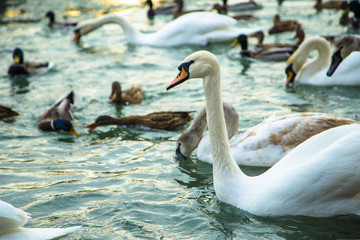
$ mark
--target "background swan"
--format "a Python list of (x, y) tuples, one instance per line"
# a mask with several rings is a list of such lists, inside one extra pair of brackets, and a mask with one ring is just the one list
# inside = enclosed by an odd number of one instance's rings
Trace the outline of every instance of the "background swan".
[(82, 228), (79, 226), (64, 228), (25, 228), (23, 227), (27, 222), (30, 217), (30, 214), (21, 210), (6, 202), (0, 200), (0, 240), (43, 240), (58, 239), (71, 233), (79, 231)]
[[(234, 139), (230, 141), (230, 146), (232, 155), (237, 164), (241, 165), (269, 167), (274, 165), (278, 161), (294, 148), (309, 138), (319, 133), (334, 127), (343, 125), (357, 123), (353, 120), (339, 117), (334, 115), (322, 113), (294, 113), (281, 116), (273, 116), (244, 132)], [(211, 152), (210, 140), (208, 134), (203, 135), (204, 129), (206, 125), (206, 114), (201, 115), (197, 114), (189, 128), (178, 138), (176, 154), (180, 155), (189, 156), (193, 150), (197, 147), (197, 158), (198, 160), (212, 164), (213, 160)], [(235, 117), (233, 111), (230, 116), (224, 105), (224, 110), (228, 135), (230, 139), (238, 130), (239, 117)], [(193, 126), (203, 125), (203, 132), (193, 130)], [(232, 120), (233, 124), (229, 124)]]
[(212, 153), (214, 161), (213, 168), (213, 178), (216, 195), (220, 200), (254, 214), (262, 216), (296, 215), (319, 216), (328, 216), (344, 214), (360, 214), (360, 176), (357, 171), (360, 163), (360, 155), (358, 150), (360, 146), (360, 124), (354, 124), (336, 127), (314, 136), (297, 147), (266, 172), (256, 177), (248, 177), (240, 169), (232, 157), (227, 135), (221, 98), (220, 81), (220, 65), (217, 59), (212, 53), (205, 51), (198, 51), (188, 56), (178, 68), (180, 72), (168, 86), (168, 90), (185, 81), (192, 78), (202, 78), (205, 96), (207, 117)]
[(230, 17), (213, 13), (205, 12), (196, 12), (192, 13), (186, 14), (170, 22), (158, 31), (153, 33), (142, 33), (136, 29), (122, 16), (115, 14), (108, 14), (98, 18), (85, 21), (77, 25), (77, 27), (74, 31), (75, 35), (73, 40), (79, 40), (79, 38), (91, 32), (105, 24), (112, 23), (119, 24), (123, 29), (127, 37), (128, 42), (135, 45), (147, 45), (161, 47), (174, 46), (184, 44), (206, 45), (209, 43), (232, 40), (240, 34), (250, 34), (260, 30), (260, 28), (253, 28), (249, 29), (241, 28), (235, 28), (236, 21)]
[[(331, 52), (330, 45), (323, 37), (312, 37), (305, 40), (293, 54), (289, 58), (287, 61), (286, 75), (287, 74), (286, 86), (288, 86), (296, 80), (298, 82), (302, 84), (307, 84), (323, 86), (338, 85), (345, 85), (349, 86), (356, 85), (360, 85), (360, 68), (358, 68), (360, 62), (360, 58), (349, 56), (341, 63), (331, 78), (326, 75), (328, 69), (330, 64), (330, 56)], [(316, 58), (306, 63), (307, 58), (312, 50), (316, 50), (318, 54)]]

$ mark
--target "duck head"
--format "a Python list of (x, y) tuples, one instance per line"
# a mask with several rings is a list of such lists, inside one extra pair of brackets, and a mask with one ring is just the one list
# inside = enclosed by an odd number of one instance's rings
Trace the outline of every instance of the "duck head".
[(23, 64), (24, 60), (24, 56), (23, 52), (21, 48), (15, 48), (13, 52), (13, 56), (12, 54), (13, 59), (16, 64)]
[(147, 13), (147, 15), (148, 19), (152, 21), (153, 20), (154, 20), (155, 15), (155, 11), (153, 9), (153, 5), (152, 0), (147, 0), (145, 4), (149, 5), (149, 9)]
[(109, 98), (112, 102), (121, 102), (121, 86), (119, 82), (115, 81), (112, 84), (112, 90), (110, 95)]
[(53, 11), (51, 10), (50, 10), (43, 16), (49, 18), (49, 25), (53, 24), (55, 21), (55, 15)]
[(112, 117), (105, 115), (101, 115), (95, 119), (95, 122), (84, 126), (84, 128), (88, 128), (88, 130), (89, 132), (98, 127), (101, 126), (111, 125), (113, 121), (112, 122), (113, 118)]
[(73, 126), (73, 125), (70, 120), (66, 119), (57, 119), (52, 122), (53, 126), (56, 131), (60, 131), (61, 130), (69, 132), (74, 135), (76, 136), (80, 136), (81, 134), (76, 131)]
[(239, 44), (241, 45), (242, 50), (248, 50), (248, 43), (247, 36), (244, 34), (240, 34), (233, 42), (231, 45), (231, 47), (234, 47)]

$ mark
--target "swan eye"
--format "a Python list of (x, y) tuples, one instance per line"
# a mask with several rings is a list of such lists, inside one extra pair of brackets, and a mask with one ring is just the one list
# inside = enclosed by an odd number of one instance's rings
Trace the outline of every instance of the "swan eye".
[(189, 72), (189, 68), (192, 63), (194, 63), (194, 60), (189, 60), (191, 61), (185, 62), (183, 63), (178, 66), (178, 69), (180, 72), (182, 68), (183, 69), (187, 72)]

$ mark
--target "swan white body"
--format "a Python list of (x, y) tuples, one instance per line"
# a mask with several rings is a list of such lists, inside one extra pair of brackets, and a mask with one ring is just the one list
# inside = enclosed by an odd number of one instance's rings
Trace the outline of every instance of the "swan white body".
[(295, 148), (271, 168), (261, 175), (253, 177), (246, 176), (240, 169), (233, 158), (228, 140), (221, 98), (220, 81), (220, 64), (214, 55), (206, 51), (200, 51), (189, 55), (179, 67), (180, 72), (167, 88), (167, 90), (191, 78), (202, 78), (205, 96), (208, 127), (213, 158), (213, 178), (216, 195), (220, 200), (256, 215), (263, 216), (296, 215), (316, 216), (320, 217), (347, 214), (360, 214), (360, 176), (359, 172), (360, 160), (360, 124), (346, 125), (330, 129), (312, 137)]
[(57, 239), (61, 237), (65, 236), (71, 233), (79, 231), (82, 228), (79, 226), (64, 228), (25, 228), (23, 227), (27, 222), (30, 217), (30, 214), (19, 209), (14, 207), (10, 204), (0, 200), (0, 240), (44, 240)]
[(115, 14), (108, 14), (98, 18), (85, 21), (79, 24), (76, 30), (82, 36), (96, 29), (105, 24), (110, 23), (120, 24), (127, 36), (128, 43), (135, 45), (147, 45), (159, 47), (167, 47), (185, 44), (206, 45), (209, 43), (232, 40), (241, 34), (251, 34), (261, 29), (259, 28), (251, 28), (253, 29), (239, 28), (235, 28), (236, 21), (230, 17), (208, 12), (195, 12), (193, 13), (186, 14), (170, 22), (158, 31), (153, 33), (141, 33), (136, 29), (122, 16)]
[[(261, 123), (249, 129), (230, 142), (231, 153), (237, 164), (241, 165), (254, 166), (271, 167), (278, 161), (294, 148), (301, 143), (312, 136), (328, 129), (342, 125), (356, 123), (355, 121), (348, 119), (338, 117), (334, 115), (321, 113), (295, 113), (277, 117), (273, 116), (265, 120)], [(213, 164), (209, 136), (207, 133), (201, 140), (197, 149), (197, 158), (202, 161)]]
[[(302, 84), (306, 84), (322, 86), (341, 85), (349, 86), (360, 85), (360, 68), (358, 67), (360, 64), (360, 52), (353, 52), (341, 62), (334, 74), (330, 78), (326, 74), (330, 64), (330, 60), (331, 52), (330, 45), (324, 38), (318, 37), (313, 37), (305, 40), (293, 54), (289, 58), (286, 63), (293, 64), (293, 67), (296, 73), (295, 81)], [(318, 51), (317, 57), (305, 64), (306, 61), (310, 53), (314, 49)]]

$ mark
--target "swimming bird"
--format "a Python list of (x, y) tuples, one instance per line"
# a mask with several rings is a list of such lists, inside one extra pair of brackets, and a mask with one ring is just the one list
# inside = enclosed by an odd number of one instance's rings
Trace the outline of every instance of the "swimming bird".
[(174, 19), (175, 19), (185, 14), (196, 12), (206, 11), (207, 10), (201, 9), (196, 9), (188, 10), (184, 10), (184, 1), (182, 0), (174, 0), (176, 7), (172, 14)]
[[(257, 18), (254, 15), (250, 14), (239, 14), (235, 15), (229, 16), (235, 19), (236, 20), (249, 20)], [(226, 14), (226, 10), (223, 9), (225, 9), (223, 5), (222, 7), (221, 5), (217, 3), (215, 4), (214, 4), (212, 8), (211, 7), (210, 11), (215, 10), (219, 13), (217, 14)]]
[(48, 10), (44, 16), (45, 18), (46, 16), (49, 20), (48, 25), (50, 27), (66, 27), (73, 26), (73, 27), (77, 25), (77, 22), (70, 21), (66, 21), (58, 22), (60, 21), (55, 21), (55, 14), (52, 10)]
[(144, 91), (141, 87), (137, 87), (133, 86), (132, 88), (126, 90), (122, 90), (121, 87), (120, 83), (118, 81), (114, 81), (112, 84), (112, 90), (109, 99), (113, 102), (117, 104), (139, 104), (142, 100), (144, 95)]
[(158, 31), (153, 33), (141, 33), (136, 29), (122, 16), (114, 14), (108, 14), (96, 19), (91, 19), (80, 23), (74, 31), (75, 35), (73, 39), (75, 41), (79, 40), (81, 36), (83, 36), (108, 23), (113, 23), (118, 24), (123, 28), (129, 43), (135, 45), (147, 45), (159, 47), (166, 47), (187, 44), (206, 45), (214, 42), (229, 41), (242, 33), (249, 34), (260, 30), (260, 28), (235, 28), (236, 20), (226, 16), (207, 12), (195, 12), (193, 13), (186, 14), (170, 22)]
[(102, 126), (112, 125), (127, 126), (135, 126), (144, 127), (161, 130), (172, 131), (183, 129), (184, 125), (193, 119), (189, 114), (192, 112), (180, 112), (165, 111), (161, 112), (156, 112), (145, 115), (132, 115), (120, 118), (116, 118), (109, 116), (104, 115), (97, 117), (94, 123), (83, 126), (89, 130), (87, 131), (91, 131), (97, 127)]
[(157, 8), (153, 8), (153, 4), (152, 0), (147, 0), (146, 3), (148, 6), (149, 4), (149, 10), (151, 9), (153, 13), (154, 14), (149, 14), (154, 16), (157, 15), (161, 15), (172, 14), (173, 12), (176, 8), (176, 4), (174, 3), (168, 5), (156, 7)]
[[(351, 86), (360, 85), (360, 70), (358, 67), (360, 63), (360, 59), (356, 51), (343, 60), (332, 77), (328, 77), (326, 73), (330, 65), (330, 58), (331, 52), (330, 45), (323, 37), (312, 37), (305, 40), (289, 58), (287, 61), (287, 66), (285, 70), (287, 77), (285, 86), (288, 87), (296, 81), (301, 84), (306, 84), (322, 86), (342, 85), (347, 86)], [(312, 50), (316, 50), (318, 53), (314, 59), (306, 63), (307, 58)]]
[(349, 214), (360, 214), (360, 175), (358, 171), (360, 163), (360, 124), (346, 125), (330, 129), (314, 136), (299, 145), (272, 167), (260, 175), (250, 177), (244, 174), (235, 161), (232, 156), (226, 129), (220, 87), (220, 64), (216, 56), (207, 51), (198, 51), (185, 58), (178, 68), (180, 71), (172, 82), (167, 86), (168, 90), (190, 79), (202, 79), (205, 98), (207, 119), (213, 160), (213, 182), (216, 196), (219, 200), (239, 208), (252, 214), (260, 216), (274, 216), (297, 215), (320, 217)]
[(275, 34), (289, 31), (293, 31), (299, 28), (301, 28), (301, 24), (295, 20), (286, 20), (282, 21), (279, 14), (276, 14), (273, 19), (273, 26), (269, 29), (268, 33), (271, 35), (271, 34)]
[(318, 10), (327, 9), (336, 9), (336, 10), (340, 9), (340, 8), (344, 1), (345, 2), (347, 1), (339, 0), (334, 0), (328, 1), (323, 3), (322, 0), (316, 0), (316, 5), (315, 3), (314, 8)]
[(250, 0), (246, 2), (240, 2), (233, 4), (229, 5), (227, 4), (227, 0), (223, 0), (223, 5), (226, 10), (226, 12), (229, 11), (241, 11), (252, 10), (261, 9), (262, 7), (262, 5), (257, 3), (253, 0)]
[[(357, 35), (346, 35), (341, 37), (341, 38), (334, 42), (334, 52), (331, 58), (331, 63), (327, 72), (327, 76), (332, 76), (336, 70), (339, 65), (342, 64), (343, 60), (346, 59), (350, 54), (352, 59), (359, 59), (360, 57), (360, 37)], [(356, 60), (352, 60), (350, 61), (354, 61)]]
[(16, 208), (12, 205), (4, 201), (0, 200), (0, 240), (45, 240), (58, 239), (72, 233), (77, 232), (81, 230), (81, 226), (77, 226), (65, 228), (28, 228), (22, 227), (27, 223), (30, 218), (30, 214), (18, 208)]
[[(230, 141), (230, 147), (232, 155), (238, 165), (256, 166), (265, 167), (271, 167), (279, 160), (297, 146), (309, 138), (328, 129), (343, 125), (357, 123), (353, 120), (336, 116), (331, 114), (319, 113), (294, 113), (280, 116), (272, 116), (259, 124), (245, 131), (234, 139)], [(189, 157), (192, 152), (197, 148), (197, 159), (211, 164), (213, 163), (210, 144), (209, 135), (203, 133), (207, 124), (205, 108), (201, 108), (196, 115), (189, 128), (184, 131), (177, 141), (176, 154), (181, 158)], [(235, 109), (229, 104), (223, 104), (224, 112), (228, 136), (230, 140), (238, 130), (239, 124), (239, 117)]]
[(294, 50), (293, 48), (279, 48), (261, 49), (254, 51), (249, 50), (248, 47), (248, 40), (246, 35), (242, 34), (235, 39), (236, 40), (232, 43), (232, 47), (234, 47), (238, 44), (242, 45), (241, 46), (241, 50), (240, 53), (243, 57), (247, 57), (265, 61), (284, 61), (288, 59), (288, 58)]
[(80, 133), (76, 132), (71, 121), (72, 119), (73, 121), (74, 99), (75, 95), (73, 91), (71, 91), (63, 98), (58, 101), (51, 107), (45, 111), (38, 121), (38, 129), (45, 131), (59, 131), (61, 130), (69, 132), (76, 136), (80, 136)]
[(11, 64), (8, 69), (8, 73), (10, 76), (29, 75), (37, 74), (41, 74), (46, 72), (53, 67), (53, 63), (45, 62), (24, 62), (24, 54), (22, 50), (23, 49), (16, 47), (13, 51), (12, 58), (13, 56), (14, 63)]
[(19, 113), (13, 110), (10, 107), (3, 105), (0, 104), (0, 120), (4, 121), (5, 122), (12, 122), (13, 118), (19, 115)]

